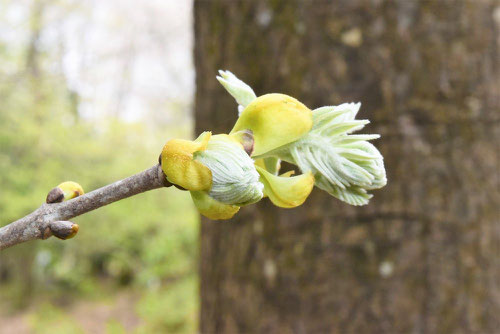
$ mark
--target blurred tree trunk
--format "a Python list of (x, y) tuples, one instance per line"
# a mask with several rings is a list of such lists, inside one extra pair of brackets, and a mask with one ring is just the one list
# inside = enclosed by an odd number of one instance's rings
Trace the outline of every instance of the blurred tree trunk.
[(216, 133), (229, 131), (237, 116), (236, 104), (215, 79), (217, 69), (229, 69), (253, 87), (258, 95), (268, 92), (282, 92), (296, 97), (311, 108), (354, 101), (363, 102), (359, 117), (373, 121), (364, 133), (380, 133), (383, 137), (375, 143), (386, 158), (389, 182), (366, 207), (350, 207), (316, 189), (303, 207), (290, 210), (274, 208), (267, 200), (244, 209), (231, 221), (213, 223), (204, 218), (201, 229), (201, 333), (249, 333), (253, 332), (296, 333), (338, 332), (345, 333), (405, 333), (496, 332), (500, 326), (499, 289), (499, 212), (498, 143), (499, 139), (498, 52), (499, 7), (495, 8), (494, 1), (288, 1), (229, 1), (195, 1), (196, 133), (209, 129)]

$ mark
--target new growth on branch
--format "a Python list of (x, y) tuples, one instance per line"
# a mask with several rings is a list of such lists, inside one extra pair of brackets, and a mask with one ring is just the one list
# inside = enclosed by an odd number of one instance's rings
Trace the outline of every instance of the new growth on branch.
[[(252, 88), (228, 71), (219, 71), (218, 80), (237, 102), (239, 117), (232, 130), (227, 134), (213, 134), (207, 130), (194, 140), (172, 139), (166, 143), (160, 155), (159, 164), (143, 172), (88, 193), (84, 194), (81, 186), (74, 182), (65, 182), (50, 191), (45, 204), (27, 216), (0, 228), (0, 250), (32, 239), (45, 239), (53, 235), (62, 239), (72, 238), (78, 232), (78, 225), (67, 220), (116, 201), (150, 190), (173, 185), (180, 189), (189, 191), (194, 203), (201, 214), (213, 220), (228, 219), (234, 216), (241, 207), (257, 202), (267, 196), (277, 207), (292, 208), (303, 204), (315, 186), (344, 202), (353, 205), (366, 205), (372, 196), (367, 191), (384, 187), (387, 181), (382, 155), (369, 141), (381, 137), (376, 134), (351, 134), (365, 126), (369, 121), (355, 119), (361, 103), (346, 103), (336, 106), (326, 106), (312, 110), (294, 98), (287, 95), (274, 93), (257, 97)], [(302, 174), (293, 177), (293, 170), (279, 175), (281, 160), (296, 165)]]

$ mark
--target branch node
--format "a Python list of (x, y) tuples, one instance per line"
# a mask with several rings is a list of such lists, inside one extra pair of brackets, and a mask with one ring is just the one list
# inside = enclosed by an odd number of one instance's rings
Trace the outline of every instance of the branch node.
[[(70, 181), (64, 182), (51, 190), (47, 196), (46, 202), (37, 209), (24, 217), (4, 226), (0, 226), (0, 250), (28, 241), (38, 239), (46, 239), (53, 235), (64, 240), (75, 236), (80, 226), (67, 220), (123, 199), (154, 189), (170, 186), (160, 166), (156, 165), (148, 169), (124, 179), (105, 186), (85, 194), (78, 183)], [(68, 200), (64, 201), (65, 193)]]

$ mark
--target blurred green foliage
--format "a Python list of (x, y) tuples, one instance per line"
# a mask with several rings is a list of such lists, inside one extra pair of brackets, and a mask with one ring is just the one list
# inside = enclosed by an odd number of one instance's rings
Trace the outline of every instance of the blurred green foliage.
[[(32, 242), (5, 250), (0, 255), (0, 319), (21, 312), (29, 313), (29, 329), (35, 333), (76, 333), (84, 331), (85, 323), (72, 313), (76, 302), (107, 303), (111, 309), (121, 303), (116, 297), (124, 294), (128, 295), (126, 309), (137, 321), (131, 328), (140, 333), (163, 332), (195, 332), (197, 327), (198, 287), (196, 272), (197, 258), (198, 216), (193, 208), (189, 195), (172, 187), (153, 191), (127, 199), (74, 219), (80, 226), (80, 231), (74, 239), (62, 241), (55, 238)], [(0, 43), (0, 183), (0, 227), (36, 209), (43, 202), (48, 191), (62, 181), (71, 180), (80, 183), (87, 192), (138, 172), (155, 164), (164, 142), (171, 137), (189, 137), (189, 124), (159, 127), (153, 124), (124, 122), (117, 118), (103, 116), (98, 120), (82, 119), (78, 113), (78, 97), (68, 88), (63, 76), (51, 71), (51, 57), (40, 52), (35, 63), (30, 60), (29, 51), (11, 52), (7, 45)], [(106, 324), (106, 332), (119, 333), (130, 330), (118, 320), (111, 319)]]

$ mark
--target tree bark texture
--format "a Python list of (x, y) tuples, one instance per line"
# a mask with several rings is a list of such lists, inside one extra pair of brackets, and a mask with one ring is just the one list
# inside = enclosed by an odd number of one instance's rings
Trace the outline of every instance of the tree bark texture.
[(216, 133), (229, 131), (237, 117), (236, 104), (215, 79), (217, 69), (228, 69), (252, 86), (258, 95), (278, 91), (294, 96), (311, 108), (348, 102), (363, 102), (359, 117), (372, 120), (363, 133), (380, 133), (382, 138), (374, 142), (384, 155), (388, 176), (388, 185), (375, 193), (368, 207), (351, 207), (316, 189), (302, 207), (294, 209), (275, 208), (267, 200), (242, 209), (233, 220), (224, 222), (201, 221), (201, 333), (325, 333), (458, 333), (462, 332), (493, 333), (500, 329), (499, 284), (500, 271), (499, 178), (499, 40), (500, 8), (495, 1), (438, 0), (434, 1), (312, 1), (286, 0), (264, 1), (195, 1), (196, 131), (211, 130)]

